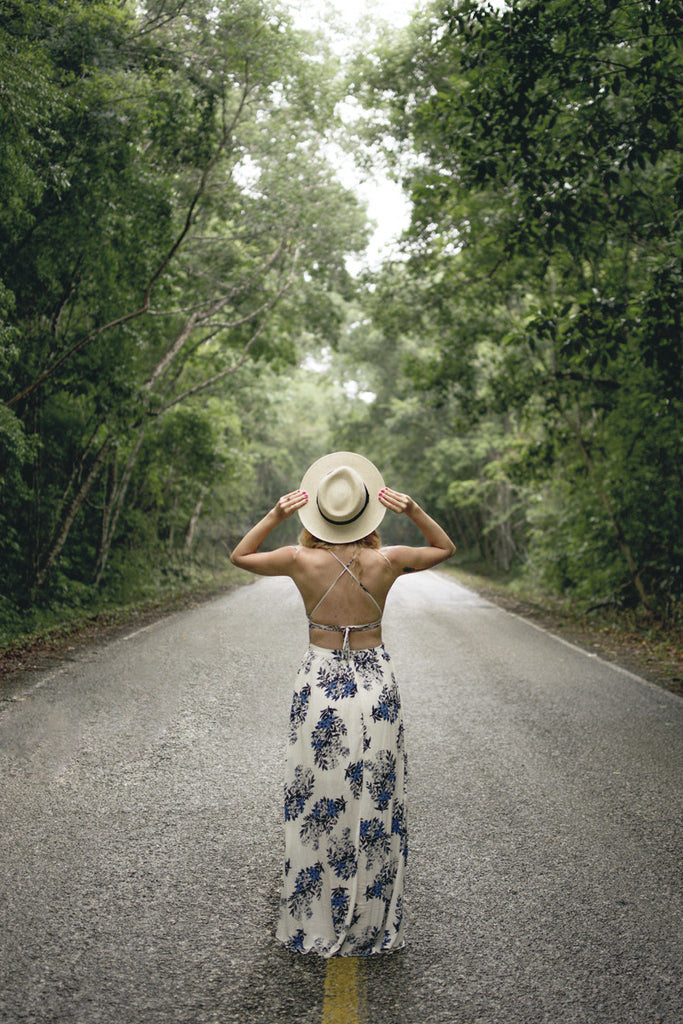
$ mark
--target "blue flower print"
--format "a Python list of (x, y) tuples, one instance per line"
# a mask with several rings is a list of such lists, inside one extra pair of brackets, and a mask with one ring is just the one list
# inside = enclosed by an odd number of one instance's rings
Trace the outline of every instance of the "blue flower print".
[(403, 917), (403, 899), (401, 895), (397, 899), (395, 906), (395, 918), (394, 922), (393, 927), (397, 933), (400, 928), (402, 923)]
[(324, 866), (321, 862), (317, 862), (313, 865), (302, 869), (297, 875), (294, 889), (289, 898), (288, 903), (291, 916), (298, 919), (304, 915), (310, 918), (312, 914), (312, 900), (320, 898), (322, 891)]
[(307, 713), (311, 690), (310, 684), (306, 683), (298, 693), (294, 692), (290, 713), (290, 743), (296, 742), (298, 728), (305, 722)]
[(367, 867), (371, 867), (376, 860), (380, 860), (389, 853), (390, 845), (390, 838), (385, 829), (384, 823), (379, 818), (361, 819), (359, 841), (361, 851), (367, 856)]
[(345, 771), (345, 777), (349, 784), (352, 795), (355, 799), (359, 798), (362, 792), (364, 767), (363, 760), (349, 764)]
[(394, 859), (384, 863), (375, 879), (366, 889), (365, 896), (367, 900), (374, 899), (382, 899), (388, 902), (387, 897), (391, 898), (393, 887), (397, 872), (397, 861)]
[(366, 762), (368, 768), (371, 773), (371, 777), (368, 781), (368, 788), (373, 800), (375, 808), (379, 810), (385, 810), (388, 806), (394, 795), (396, 784), (396, 757), (388, 750), (381, 750), (375, 760)]
[(363, 685), (365, 689), (371, 689), (375, 683), (380, 683), (383, 675), (379, 655), (375, 649), (353, 651), (353, 659), (356, 670), (362, 674), (363, 678)]
[(374, 722), (385, 721), (393, 723), (398, 719), (401, 705), (398, 688), (392, 675), (392, 680), (391, 685), (388, 684), (383, 687), (377, 706), (373, 706), (371, 714)]
[(305, 655), (300, 666), (297, 674), (300, 675), (309, 673), (311, 669), (312, 664), (314, 660), (314, 656), (312, 651), (308, 650)]
[(331, 908), (333, 925), (336, 933), (339, 933), (343, 927), (347, 917), (350, 903), (350, 896), (348, 890), (342, 887), (339, 887), (332, 890), (331, 897)]
[(407, 825), (404, 805), (398, 802), (393, 806), (392, 822), (391, 835), (398, 835), (400, 840), (400, 851), (406, 861), (408, 856), (407, 835)]
[(306, 802), (310, 797), (313, 791), (315, 783), (314, 772), (309, 768), (305, 770), (301, 764), (295, 767), (294, 780), (290, 786), (285, 786), (285, 821), (295, 820), (302, 812)]
[(339, 651), (334, 651), (332, 660), (328, 664), (324, 664), (319, 668), (317, 685), (324, 691), (327, 698), (337, 700), (355, 696), (357, 689), (354, 673), (352, 667)]
[(305, 933), (303, 929), (298, 929), (291, 937), (286, 944), (286, 948), (291, 952), (295, 952), (304, 953), (304, 945)]
[(322, 711), (320, 718), (312, 734), (311, 744), (313, 748), (315, 765), (323, 770), (335, 767), (342, 756), (348, 756), (348, 748), (343, 747), (343, 738), (348, 733), (343, 720), (332, 707)]
[(371, 956), (380, 934), (380, 930), (379, 926), (369, 926), (365, 931), (356, 937), (351, 943), (354, 955), (363, 956)]
[(315, 803), (312, 809), (304, 818), (300, 831), (300, 836), (302, 843), (307, 844), (311, 841), (314, 849), (318, 850), (320, 837), (333, 831), (339, 817), (346, 809), (346, 803), (343, 796), (335, 800), (327, 798), (322, 798)]
[(346, 880), (351, 879), (357, 872), (357, 851), (351, 836), (350, 828), (345, 828), (341, 838), (333, 839), (328, 848), (328, 863), (336, 877)]
[(363, 749), (363, 753), (367, 752), (371, 745), (371, 737), (369, 734), (366, 724), (365, 719), (363, 719), (362, 726)]
[(364, 957), (402, 947), (405, 922), (401, 901), (407, 853), (406, 794), (404, 779), (405, 747), (401, 703), (389, 656), (381, 646), (350, 652), (347, 660), (337, 651), (311, 646), (299, 670), (287, 725), (292, 742), (286, 742), (287, 758), (283, 791), (285, 844), (277, 937), (291, 952)]

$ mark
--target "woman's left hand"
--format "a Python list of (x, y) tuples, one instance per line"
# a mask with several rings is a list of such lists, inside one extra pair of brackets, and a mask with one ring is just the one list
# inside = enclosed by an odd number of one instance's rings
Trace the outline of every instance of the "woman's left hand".
[(309, 499), (307, 493), (301, 490), (297, 490), (281, 497), (278, 501), (273, 511), (283, 520), (288, 518), (307, 503)]
[(385, 487), (378, 493), (379, 501), (388, 509), (397, 514), (406, 514), (410, 516), (416, 507), (416, 502), (408, 495)]

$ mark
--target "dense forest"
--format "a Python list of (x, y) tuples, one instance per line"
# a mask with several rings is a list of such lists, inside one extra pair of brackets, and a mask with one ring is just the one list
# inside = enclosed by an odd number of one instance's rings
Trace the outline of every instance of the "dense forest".
[[(221, 572), (242, 529), (299, 480), (308, 463), (331, 448), (357, 448), (380, 465), (389, 483), (421, 500), (452, 532), (462, 560), (499, 574), (523, 574), (548, 593), (566, 595), (584, 609), (612, 605), (674, 624), (680, 620), (683, 585), (683, 398), (681, 324), (683, 301), (683, 4), (678, 0), (513, 0), (506, 9), (472, 1), (423, 3), (406, 30), (370, 23), (360, 44), (335, 47), (324, 27), (297, 28), (286, 4), (266, 0), (3, 0), (0, 9), (0, 642), (71, 612), (125, 602)], [(370, 228), (363, 205), (339, 174), (340, 153), (366, 169), (387, 165), (410, 199), (412, 218), (397, 255), (372, 271), (350, 272), (366, 249)]]

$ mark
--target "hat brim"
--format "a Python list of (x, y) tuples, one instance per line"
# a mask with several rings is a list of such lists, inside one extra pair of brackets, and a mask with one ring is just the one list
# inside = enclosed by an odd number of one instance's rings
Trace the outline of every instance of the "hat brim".
[[(298, 511), (302, 525), (315, 537), (327, 543), (351, 543), (361, 539), (376, 530), (384, 517), (386, 510), (379, 500), (379, 492), (385, 485), (381, 474), (371, 461), (356, 453), (342, 451), (331, 453), (321, 458), (311, 465), (304, 475), (299, 488), (309, 495), (308, 503)], [(348, 466), (355, 470), (362, 478), (368, 491), (368, 504), (362, 513), (353, 523), (342, 525), (332, 524), (321, 515), (317, 503), (317, 495), (320, 482), (331, 472), (342, 466)]]

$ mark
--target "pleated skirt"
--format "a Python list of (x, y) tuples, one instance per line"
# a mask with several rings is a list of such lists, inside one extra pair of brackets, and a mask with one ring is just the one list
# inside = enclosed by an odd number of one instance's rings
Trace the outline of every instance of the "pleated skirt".
[(310, 646), (298, 671), (290, 716), (290, 733), (284, 785), (285, 854), (277, 937), (291, 951), (302, 953), (313, 951), (322, 956), (366, 956), (403, 947), (403, 894), (407, 852), (406, 797), (407, 762), (400, 695), (387, 650), (383, 645), (349, 653)]

